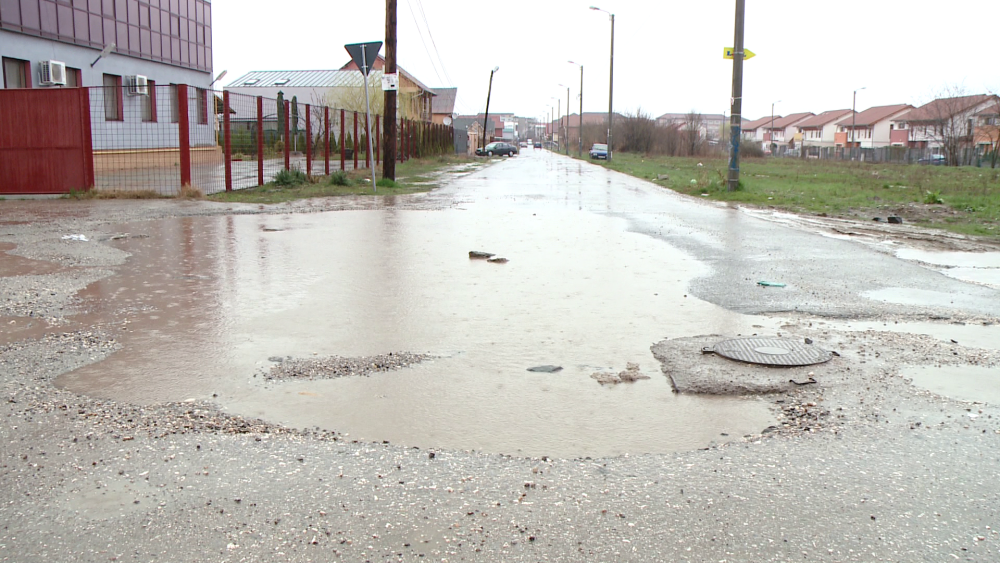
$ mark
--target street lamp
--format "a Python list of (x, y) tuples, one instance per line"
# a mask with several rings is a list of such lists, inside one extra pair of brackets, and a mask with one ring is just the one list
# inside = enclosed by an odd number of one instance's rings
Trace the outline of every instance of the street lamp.
[(611, 161), (613, 149), (612, 141), (613, 121), (613, 67), (614, 45), (614, 25), (615, 15), (607, 11), (594, 6), (590, 6), (590, 10), (600, 11), (606, 13), (610, 16), (611, 28), (610, 56), (609, 97), (608, 124), (607, 143), (608, 141), (608, 152), (607, 159)]
[(770, 141), (771, 156), (774, 156), (776, 145), (774, 141), (774, 112), (775, 104), (781, 102), (781, 99), (776, 101), (772, 102), (771, 116), (770, 135)]
[[(580, 71), (580, 91), (579, 95), (580, 99), (578, 132), (579, 150), (579, 157), (582, 158), (582, 137), (583, 115), (583, 65), (579, 63)], [(570, 60), (569, 64), (578, 65), (575, 62)]]
[(857, 91), (866, 89), (866, 87), (860, 87), (862, 88), (855, 89), (853, 93), (852, 110), (852, 126), (851, 137), (852, 161), (853, 159), (853, 151), (855, 140), (855, 134), (856, 112), (856, 97)]
[[(554, 134), (559, 134), (555, 132), (558, 131), (558, 126), (561, 122), (561, 98), (555, 97), (550, 97), (550, 99), (558, 101), (557, 102), (554, 125), (553, 126), (553, 130)], [(556, 151), (558, 153), (558, 147)]]
[(488, 93), (487, 101), (486, 106), (484, 117), (483, 132), (483, 148), (485, 148), (485, 144), (487, 133), (487, 123), (489, 106), (491, 94), (492, 82), (494, 73), (498, 71), (499, 67), (497, 66), (491, 70), (490, 77)]

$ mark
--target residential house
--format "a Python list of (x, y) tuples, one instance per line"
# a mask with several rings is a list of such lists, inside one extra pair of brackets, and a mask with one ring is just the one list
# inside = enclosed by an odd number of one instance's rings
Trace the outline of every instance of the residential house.
[[(945, 154), (957, 157), (957, 152), (961, 149), (974, 147), (977, 136), (977, 122), (984, 117), (988, 124), (990, 112), (996, 113), (999, 97), (992, 95), (972, 95), (937, 99), (918, 108), (913, 109), (893, 121), (896, 137), (893, 144), (915, 148), (938, 149)], [(987, 133), (989, 129), (980, 129), (979, 133)], [(980, 116), (984, 112), (988, 115)]]
[(801, 136), (803, 146), (807, 149), (834, 147), (838, 121), (853, 112), (849, 109), (825, 111), (801, 122), (796, 126)]
[[(701, 114), (695, 113), (694, 116), (698, 123), (699, 134), (701, 139), (718, 141), (723, 135), (723, 125), (727, 123), (726, 115), (720, 114)], [(689, 124), (688, 122), (690, 113), (667, 113), (656, 118), (657, 125), (661, 126), (678, 125), (685, 131)]]
[[(408, 119), (432, 122), (432, 99), (436, 94), (434, 90), (426, 86), (415, 77), (397, 65), (397, 69), (399, 77), (398, 103), (401, 113)], [(380, 55), (372, 65), (373, 71), (383, 71), (385, 63), (384, 57)], [(351, 70), (360, 71), (352, 59), (339, 70)], [(380, 97), (382, 92), (380, 82), (378, 89)]]
[(769, 126), (772, 120), (782, 119), (780, 115), (774, 116), (766, 116), (756, 120), (744, 122), (741, 128), (742, 137), (744, 141), (750, 141), (759, 142), (763, 148), (765, 141), (765, 131), (764, 126)]
[(777, 117), (772, 121), (769, 120), (758, 128), (764, 130), (764, 135), (763, 139), (765, 150), (768, 150), (768, 145), (775, 144), (777, 152), (785, 152), (786, 150), (795, 148), (795, 137), (798, 131), (797, 125), (815, 116), (810, 112), (802, 112), (788, 115), (784, 117)]
[(976, 147), (980, 154), (996, 151), (1000, 146), (1000, 100), (998, 102), (983, 110), (976, 114), (976, 121), (974, 142)]
[(849, 114), (837, 122), (837, 132), (835, 136), (835, 146), (850, 148), (873, 148), (891, 146), (891, 132), (897, 128), (894, 119), (914, 108), (906, 103), (893, 105), (873, 107), (855, 114)]
[[(212, 82), (212, 38), (211, 3), (207, 0), (154, 3), (137, 0), (97, 1), (1, 0), (0, 5), (0, 56), (2, 60), (3, 88), (40, 88), (106, 87), (107, 97), (101, 89), (92, 91), (91, 129), (95, 151), (176, 147), (178, 143), (176, 84), (187, 84), (191, 117), (191, 136), (196, 146), (215, 144), (209, 88)], [(117, 46), (112, 52), (95, 63), (102, 49), (112, 44)]]
[[(565, 134), (566, 140), (572, 147), (578, 147), (580, 140), (580, 114), (574, 113), (568, 116), (564, 116), (555, 122), (556, 131), (560, 136), (560, 140)], [(601, 133), (598, 138), (603, 142), (606, 137), (607, 120), (608, 112), (583, 112), (583, 125), (585, 130), (593, 126), (599, 126)], [(616, 121), (624, 117), (619, 114), (615, 113), (614, 118)], [(549, 126), (546, 131), (550, 136), (553, 127)], [(585, 134), (585, 140), (588, 138)], [(590, 147), (584, 147), (586, 150)]]
[(457, 88), (434, 88), (435, 95), (432, 99), (432, 122), (438, 124), (452, 125), (454, 117), (454, 109), (457, 97)]

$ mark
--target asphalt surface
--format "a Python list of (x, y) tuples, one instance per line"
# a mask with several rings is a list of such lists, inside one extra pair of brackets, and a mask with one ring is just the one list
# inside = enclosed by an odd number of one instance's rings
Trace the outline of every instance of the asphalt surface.
[[(954, 400), (913, 387), (899, 372), (904, 366), (999, 366), (995, 333), (1000, 300), (997, 289), (961, 282), (869, 246), (762, 220), (736, 209), (684, 198), (642, 181), (539, 151), (529, 151), (457, 179), (429, 195), (385, 201), (306, 202), (270, 210), (254, 206), (161, 202), (0, 202), (0, 242), (17, 245), (9, 254), (65, 266), (57, 273), (1, 276), (0, 424), (0, 561), (890, 561), (1000, 561), (1000, 410), (996, 405)], [(128, 258), (106, 244), (74, 245), (60, 239), (65, 233), (106, 234), (124, 222), (182, 215), (301, 212), (350, 209), (439, 209), (491, 204), (521, 215), (554, 208), (616, 217), (703, 265), (705, 272), (691, 283), (692, 295), (732, 310), (760, 315), (762, 326), (780, 322), (780, 335), (811, 339), (840, 354), (815, 372), (817, 384), (765, 395), (779, 423), (728, 443), (672, 454), (567, 459), (523, 458), (490, 453), (359, 443), (333, 432), (288, 428), (232, 416), (205, 402), (138, 406), (79, 396), (51, 385), (56, 376), (115, 354), (119, 327), (90, 325), (68, 317), (76, 291), (128, 264)], [(654, 344), (666, 372), (690, 362), (691, 334)], [(751, 368), (736, 364), (717, 364), (718, 392)], [(982, 335), (974, 347), (948, 335), (951, 328)], [(910, 334), (900, 327), (918, 321), (932, 325), (931, 335)], [(849, 318), (886, 326), (851, 331), (841, 324)], [(788, 284), (785, 288), (758, 288), (760, 279)], [(608, 257), (589, 256), (597, 269)]]

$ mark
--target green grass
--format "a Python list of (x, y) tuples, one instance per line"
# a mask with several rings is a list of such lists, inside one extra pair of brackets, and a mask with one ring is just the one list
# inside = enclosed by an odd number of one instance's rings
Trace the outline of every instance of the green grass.
[(748, 159), (741, 161), (741, 190), (730, 192), (726, 189), (728, 160), (707, 158), (652, 157), (619, 152), (611, 162), (598, 161), (609, 168), (651, 181), (681, 193), (719, 201), (729, 201), (802, 213), (870, 220), (874, 217), (901, 216), (906, 222), (945, 229), (953, 232), (994, 237), (1000, 236), (1000, 169), (864, 163), (789, 159)]
[(381, 168), (376, 170), (378, 191), (373, 191), (371, 184), (371, 171), (367, 169), (351, 171), (335, 171), (329, 176), (315, 176), (308, 180), (303, 172), (293, 170), (280, 172), (273, 182), (254, 188), (213, 194), (208, 198), (215, 201), (272, 204), (307, 198), (347, 196), (381, 196), (409, 194), (429, 191), (437, 187), (436, 180), (456, 166), (479, 161), (460, 155), (446, 155), (411, 160), (396, 164), (396, 182), (381, 178)]

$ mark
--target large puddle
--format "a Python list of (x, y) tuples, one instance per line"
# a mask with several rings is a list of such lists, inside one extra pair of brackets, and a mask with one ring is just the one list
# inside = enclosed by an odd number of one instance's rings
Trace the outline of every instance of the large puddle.
[(936, 367), (910, 367), (902, 370), (901, 374), (905, 377), (912, 379), (912, 384), (943, 396), (958, 400), (974, 402), (984, 402), (992, 404), (1000, 404), (1000, 368), (990, 368), (979, 366), (940, 366)]
[[(687, 284), (706, 267), (663, 242), (629, 231), (625, 220), (577, 210), (577, 205), (539, 203), (526, 207), (494, 201), (431, 211), (391, 209), (291, 215), (178, 218), (116, 227), (116, 231), (149, 236), (108, 242), (133, 254), (119, 274), (90, 286), (82, 295), (88, 307), (123, 327), (123, 350), (107, 360), (60, 377), (57, 383), (76, 392), (141, 403), (195, 399), (213, 399), (231, 412), (297, 427), (318, 427), (348, 433), (353, 440), (385, 440), (406, 445), (566, 457), (668, 452), (691, 449), (761, 431), (774, 421), (764, 400), (675, 395), (648, 347), (662, 338), (714, 333), (730, 335), (777, 330), (779, 322), (735, 314), (685, 295)], [(429, 353), (436, 359), (404, 370), (356, 378), (265, 383), (257, 374), (273, 365), (268, 357), (368, 356), (395, 351)], [(637, 362), (650, 380), (603, 388), (589, 376), (597, 370), (622, 371), (628, 362)], [(511, 259), (506, 265), (468, 259), (469, 250), (487, 250)], [(564, 366), (559, 373), (532, 373), (525, 370), (544, 363)]]
[(916, 249), (901, 249), (895, 253), (899, 258), (924, 262), (936, 266), (941, 273), (950, 277), (996, 288), (1000, 288), (1000, 252), (971, 253), (967, 252), (939, 252)]

